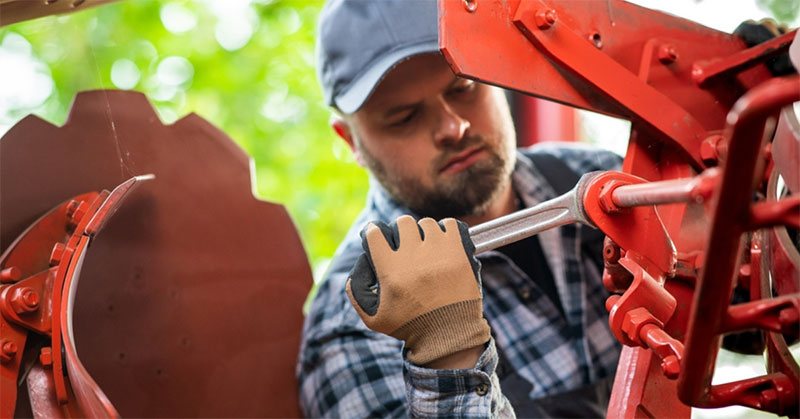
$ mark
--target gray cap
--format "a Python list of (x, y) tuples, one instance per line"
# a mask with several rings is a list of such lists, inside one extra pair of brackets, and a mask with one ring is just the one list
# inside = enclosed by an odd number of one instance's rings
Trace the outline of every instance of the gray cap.
[(438, 40), (438, 9), (436, 0), (328, 0), (320, 15), (317, 42), (317, 71), (326, 102), (345, 113), (352, 113), (360, 108), (386, 73), (403, 60), (415, 55), (439, 51)]

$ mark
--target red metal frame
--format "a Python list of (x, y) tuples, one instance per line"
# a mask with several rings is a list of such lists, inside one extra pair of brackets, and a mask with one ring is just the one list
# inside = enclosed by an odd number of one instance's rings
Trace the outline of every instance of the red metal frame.
[[(77, 281), (89, 243), (130, 192), (144, 180), (153, 176), (138, 176), (124, 182), (112, 191), (91, 192), (77, 196), (59, 205), (38, 220), (13, 242), (0, 258), (0, 266), (12, 282), (0, 286), (0, 335), (4, 347), (14, 349), (4, 351), (7, 356), (1, 366), (3, 402), (0, 406), (0, 417), (14, 417), (18, 377), (22, 369), (23, 350), (29, 333), (48, 336), (51, 342), (42, 347), (38, 363), (33, 366), (28, 378), (29, 396), (37, 414), (62, 417), (119, 417), (117, 411), (85, 369), (77, 355), (72, 330), (71, 316)], [(48, 256), (39, 250), (48, 248), (51, 243), (52, 250)]]
[[(789, 243), (767, 240), (775, 258), (761, 258), (760, 247), (742, 248), (739, 243), (747, 232), (769, 227), (797, 226), (800, 222), (800, 198), (793, 196), (751, 202), (755, 192), (764, 193), (764, 182), (777, 167), (771, 160), (765, 124), (784, 105), (800, 99), (800, 81), (797, 76), (775, 80), (761, 63), (787, 49), (795, 33), (789, 33), (748, 50), (739, 38), (700, 26), (692, 22), (616, 0), (604, 2), (535, 0), (480, 1), (440, 3), (440, 46), (457, 74), (569, 105), (631, 120), (632, 132), (622, 171), (599, 175), (588, 188), (584, 203), (589, 217), (606, 235), (604, 284), (619, 295), (607, 301), (611, 330), (625, 344), (608, 413), (609, 417), (690, 415), (689, 406), (716, 407), (738, 404), (781, 414), (798, 414), (798, 367), (788, 354), (781, 333), (798, 329), (800, 294), (788, 294), (800, 288), (799, 267), (788, 262)], [(756, 327), (767, 333), (769, 375), (711, 387), (710, 383), (720, 334)], [(730, 295), (740, 270), (748, 273), (753, 289), (763, 287), (771, 274), (781, 295), (774, 299), (770, 293), (754, 294), (750, 303), (730, 307)], [(798, 166), (798, 158), (792, 163), (781, 162), (785, 177)], [(779, 146), (793, 148), (800, 138), (784, 133), (793, 140)]]

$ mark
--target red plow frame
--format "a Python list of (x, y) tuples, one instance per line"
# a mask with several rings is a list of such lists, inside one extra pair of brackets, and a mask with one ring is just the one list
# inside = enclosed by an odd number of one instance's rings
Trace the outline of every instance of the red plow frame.
[[(738, 38), (689, 21), (619, 1), (467, 0), (440, 2), (440, 46), (457, 74), (568, 105), (631, 120), (632, 130), (622, 172), (607, 172), (592, 183), (585, 202), (588, 214), (606, 235), (604, 284), (615, 294), (608, 299), (609, 325), (624, 345), (607, 417), (689, 416), (689, 406), (708, 408), (741, 405), (782, 415), (797, 416), (800, 390), (798, 366), (787, 349), (786, 338), (797, 339), (800, 308), (800, 257), (786, 230), (800, 228), (800, 199), (797, 195), (800, 131), (790, 105), (800, 99), (800, 76), (773, 77), (762, 63), (787, 50), (795, 37), (794, 31), (749, 49)], [(721, 335), (757, 329), (765, 339), (768, 374), (725, 384), (711, 385)], [(731, 297), (735, 286), (749, 290), (750, 302), (733, 305)], [(789, 188), (778, 189), (778, 174)]]

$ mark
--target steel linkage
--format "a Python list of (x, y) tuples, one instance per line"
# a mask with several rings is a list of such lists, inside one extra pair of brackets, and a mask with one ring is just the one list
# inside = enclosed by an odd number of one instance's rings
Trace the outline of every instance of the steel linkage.
[[(593, 178), (583, 202), (588, 218), (606, 234), (604, 284), (614, 294), (607, 301), (610, 328), (624, 346), (608, 412), (608, 417), (663, 416), (689, 416), (690, 406), (709, 407), (740, 405), (780, 414), (798, 414), (799, 368), (788, 352), (786, 341), (797, 338), (800, 301), (800, 256), (786, 231), (800, 227), (800, 196), (776, 192), (778, 173), (789, 186), (797, 184), (798, 157), (785, 150), (798, 150), (800, 131), (796, 120), (786, 128), (789, 109), (779, 121), (776, 135), (770, 130), (780, 110), (800, 98), (799, 76), (774, 78), (762, 63), (788, 49), (796, 31), (749, 49), (734, 35), (718, 32), (679, 18), (616, 0), (605, 2), (536, 0), (478, 1), (458, 2), (440, 2), (440, 43), (444, 54), (457, 74), (581, 108), (625, 118), (632, 122), (631, 136), (621, 172), (607, 172)], [(710, 385), (722, 335), (750, 329), (760, 330), (766, 337), (768, 375), (720, 385)], [(750, 302), (732, 305), (731, 294), (735, 283), (750, 288)]]
[[(34, 223), (6, 249), (0, 259), (0, 268), (4, 274), (0, 290), (0, 340), (2, 344), (2, 386), (3, 400), (0, 417), (14, 417), (17, 397), (17, 383), (22, 377), (27, 380), (30, 400), (37, 416), (54, 417), (119, 417), (117, 411), (83, 366), (77, 355), (72, 330), (71, 312), (82, 264), (89, 244), (120, 205), (127, 194), (142, 182), (153, 176), (137, 176), (121, 184), (111, 192), (106, 190), (79, 195), (57, 206)], [(31, 361), (23, 357), (31, 333), (45, 338), (43, 345), (28, 345), (29, 350), (38, 354), (38, 359)], [(42, 252), (49, 244), (52, 249), (48, 254)]]

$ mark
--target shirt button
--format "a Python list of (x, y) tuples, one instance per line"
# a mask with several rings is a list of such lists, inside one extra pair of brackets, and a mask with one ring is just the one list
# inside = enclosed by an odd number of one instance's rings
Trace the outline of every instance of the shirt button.
[(489, 386), (485, 383), (483, 383), (478, 385), (475, 389), (476, 394), (480, 395), (478, 396), (483, 396), (487, 394), (489, 390)]
[(531, 292), (531, 288), (526, 286), (523, 286), (520, 291), (520, 295), (522, 299), (527, 300), (530, 298)]

